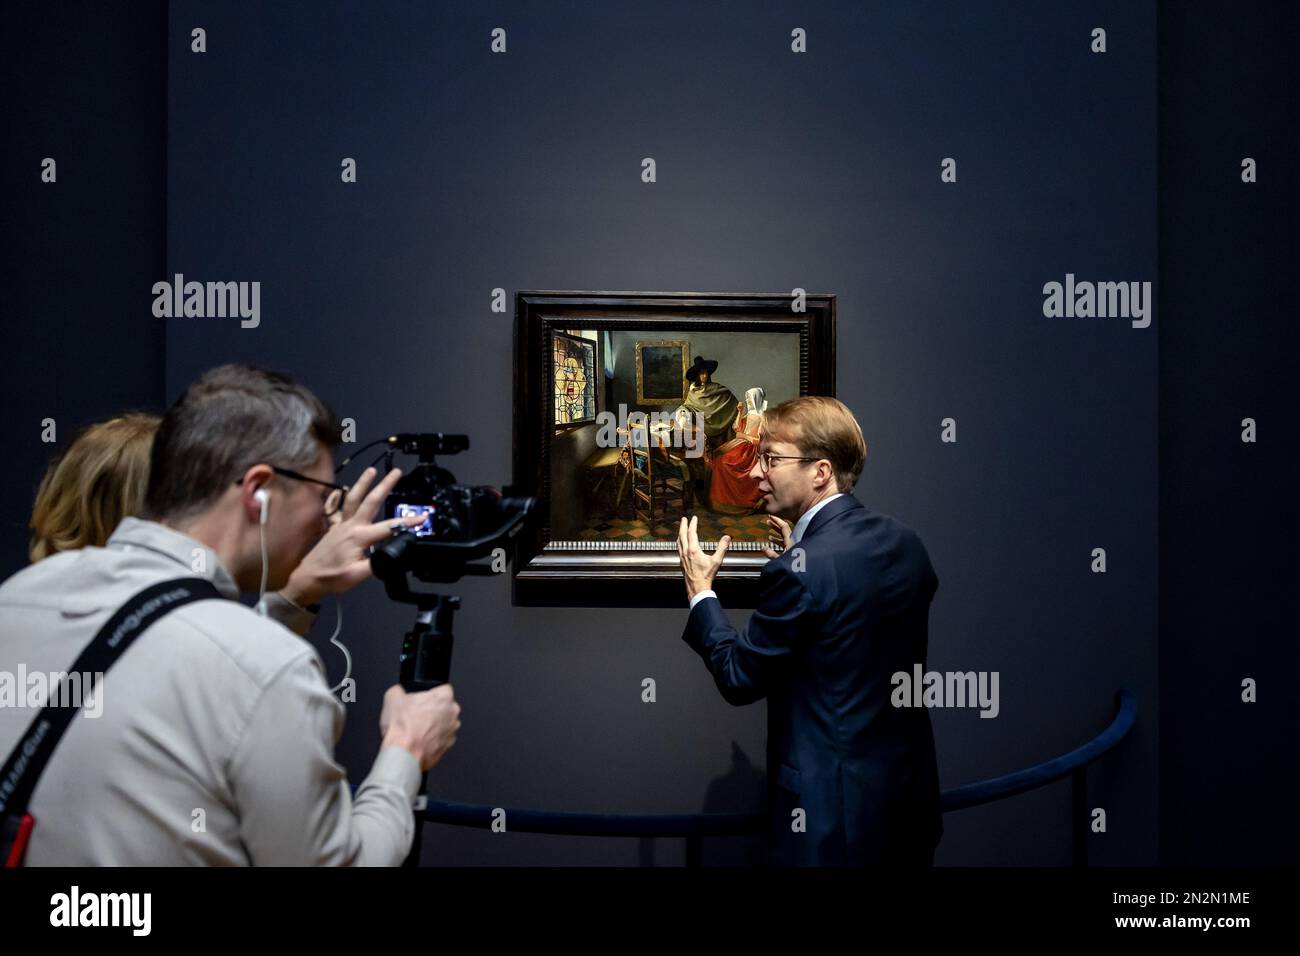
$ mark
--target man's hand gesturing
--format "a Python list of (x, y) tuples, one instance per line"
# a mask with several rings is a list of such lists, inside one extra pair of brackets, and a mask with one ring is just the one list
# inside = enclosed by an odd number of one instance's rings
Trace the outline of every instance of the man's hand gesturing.
[(421, 515), (375, 522), (374, 517), (401, 476), (401, 470), (395, 467), (371, 490), (377, 471), (373, 466), (367, 469), (345, 496), (342, 508), (333, 516), (331, 527), (292, 573), (281, 595), (301, 606), (317, 603), (324, 593), (343, 593), (353, 588), (371, 576), (369, 548), (390, 536), (395, 529), (422, 523), (425, 517)]
[(789, 522), (775, 515), (768, 515), (767, 520), (770, 538), (770, 546), (764, 546), (763, 553), (770, 558), (775, 558), (779, 555), (773, 546), (780, 544), (784, 550), (788, 550), (793, 544), (792, 533), (792, 527)]
[(697, 530), (697, 518), (693, 516), (688, 520), (683, 517), (680, 522), (677, 549), (683, 570), (688, 599), (692, 598), (700, 591), (710, 589), (719, 568), (720, 568), (731, 540), (729, 535), (723, 535), (712, 557), (705, 554), (700, 547)]

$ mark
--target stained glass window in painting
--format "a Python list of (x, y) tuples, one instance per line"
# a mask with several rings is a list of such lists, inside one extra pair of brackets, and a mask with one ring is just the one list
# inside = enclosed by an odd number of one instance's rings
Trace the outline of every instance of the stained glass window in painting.
[(560, 425), (594, 420), (596, 414), (595, 345), (592, 341), (555, 332), (552, 336), (555, 424)]

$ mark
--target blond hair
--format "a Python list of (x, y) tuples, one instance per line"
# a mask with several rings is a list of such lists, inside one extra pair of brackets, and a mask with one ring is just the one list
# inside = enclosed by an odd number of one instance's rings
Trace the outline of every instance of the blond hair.
[(865, 464), (867, 448), (862, 429), (850, 410), (841, 402), (834, 398), (818, 396), (804, 396), (781, 403), (767, 411), (762, 430), (773, 439), (795, 445), (803, 455), (830, 460), (839, 493), (852, 492)]
[(50, 463), (39, 486), (30, 522), (32, 537), (29, 549), (30, 561), (35, 562), (56, 552), (90, 546), (103, 546), (122, 518), (137, 513), (143, 504), (149, 473), (152, 442), (160, 420), (156, 415), (132, 412), (85, 428), (76, 436), (65, 452)]

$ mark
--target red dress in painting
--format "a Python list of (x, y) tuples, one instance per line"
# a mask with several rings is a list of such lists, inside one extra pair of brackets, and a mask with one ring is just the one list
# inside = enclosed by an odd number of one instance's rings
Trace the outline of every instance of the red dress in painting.
[(714, 510), (735, 513), (749, 512), (761, 501), (762, 495), (758, 488), (758, 480), (748, 477), (755, 464), (760, 439), (759, 433), (763, 417), (761, 413), (749, 411), (743, 403), (738, 406), (736, 429), (737, 437), (725, 443), (713, 452), (712, 475), (710, 490), (710, 503)]

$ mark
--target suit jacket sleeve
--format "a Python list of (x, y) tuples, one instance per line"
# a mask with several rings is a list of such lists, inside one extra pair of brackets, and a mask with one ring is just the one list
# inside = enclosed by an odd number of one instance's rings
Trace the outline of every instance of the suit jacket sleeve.
[(813, 600), (800, 575), (794, 572), (782, 561), (775, 559), (765, 565), (761, 575), (759, 605), (743, 631), (734, 628), (717, 599), (703, 599), (690, 612), (683, 638), (704, 660), (724, 698), (737, 706), (761, 700), (786, 668), (792, 656), (815, 628)]

